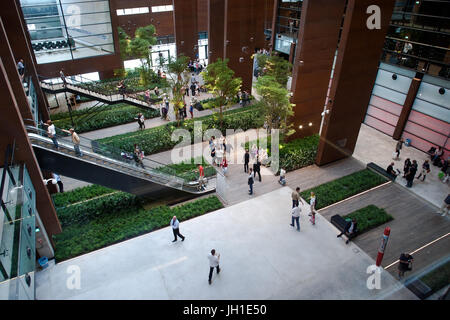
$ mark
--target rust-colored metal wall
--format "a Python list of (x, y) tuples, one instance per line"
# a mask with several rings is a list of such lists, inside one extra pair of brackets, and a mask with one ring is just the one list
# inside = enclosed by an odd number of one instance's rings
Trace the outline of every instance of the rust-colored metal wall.
[[(380, 56), (391, 17), (395, 0), (349, 0), (346, 12), (338, 53), (334, 76), (331, 88), (330, 97), (332, 101), (330, 114), (325, 117), (316, 160), (317, 165), (323, 165), (352, 155), (357, 139), (361, 124), (364, 118), (376, 77)], [(367, 26), (367, 20), (372, 15), (367, 13), (367, 8), (372, 5), (377, 5), (380, 9), (380, 29), (369, 30)]]
[[(324, 106), (330, 78), (333, 63), (337, 46), (340, 28), (343, 16), (345, 4), (345, 0), (305, 0), (303, 3), (300, 24), (300, 28), (293, 70), (292, 87), (293, 96), (290, 101), (297, 106), (294, 107), (294, 115), (291, 120), (296, 131), (289, 139), (293, 139), (307, 136), (318, 133), (320, 128), (321, 116)], [(298, 126), (302, 126), (301, 130)]]
[(198, 50), (198, 41), (197, 18), (197, 0), (173, 0), (174, 11), (173, 18), (174, 22), (175, 36), (177, 55), (183, 54), (189, 57), (193, 60), (197, 58)]
[(224, 26), (225, 4), (224, 0), (208, 0), (208, 48), (208, 59), (209, 63), (213, 63), (219, 58), (224, 59)]

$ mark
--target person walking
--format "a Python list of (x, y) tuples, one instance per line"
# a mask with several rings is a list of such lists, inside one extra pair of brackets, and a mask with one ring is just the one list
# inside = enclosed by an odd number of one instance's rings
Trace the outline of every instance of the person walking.
[(182, 235), (179, 230), (179, 222), (176, 216), (173, 216), (172, 220), (170, 221), (170, 225), (172, 228), (172, 229), (174, 236), (174, 240), (171, 242), (176, 242), (177, 240), (177, 236), (178, 236), (183, 239), (181, 240), (183, 241), (185, 240), (185, 236)]
[(398, 276), (399, 280), (403, 277), (404, 277), (404, 273), (407, 271), (411, 271), (412, 270), (412, 266), (413, 256), (407, 253), (402, 253), (399, 258), (398, 272)]
[(211, 146), (211, 156), (213, 165), (217, 165), (216, 160), (216, 154), (215, 143), (212, 143)]
[(315, 209), (316, 201), (316, 197), (314, 192), (311, 192), (310, 199), (310, 217), (311, 215), (310, 222), (313, 224), (311, 225), (315, 225), (315, 216), (316, 214)]
[(253, 169), (255, 177), (256, 179), (256, 174), (258, 174), (259, 180), (260, 183), (261, 181), (261, 176), (260, 172), (261, 162), (259, 161), (259, 157), (256, 157), (256, 160), (254, 164), (253, 165)]
[(47, 120), (46, 124), (48, 127), (47, 132), (48, 136), (52, 141), (54, 145), (55, 149), (59, 150), (59, 145), (56, 136), (56, 129), (54, 125), (51, 120)]
[(23, 78), (25, 71), (24, 60), (22, 59), (21, 58), (17, 64), (17, 68), (18, 72), (22, 79), (23, 79)]
[(204, 181), (204, 169), (202, 165), (200, 163), (198, 167), (199, 171), (199, 175), (198, 186), (199, 191), (201, 191), (205, 190)]
[(65, 69), (61, 69), (60, 72), (60, 77), (63, 83), (64, 87), (66, 86), (67, 82), (66, 83), (66, 78), (63, 71)]
[(193, 111), (194, 109), (192, 102), (190, 104), (189, 111), (191, 115), (191, 119), (195, 118), (194, 117)]
[(135, 119), (137, 119), (138, 124), (139, 126), (139, 130), (143, 130), (145, 127), (145, 123), (144, 125), (145, 120), (144, 115), (141, 113), (139, 113)]
[(302, 202), (299, 192), (300, 194), (300, 187), (298, 187), (292, 192), (291, 196), (292, 200), (292, 208), (299, 206), (299, 201), (301, 201), (303, 205), (303, 200)]
[(134, 148), (133, 157), (136, 163), (136, 165), (138, 165), (145, 169), (143, 162), (144, 161), (142, 161), (144, 157), (143, 153), (137, 145), (136, 143), (134, 146)]
[(244, 159), (244, 172), (247, 173), (248, 173), (249, 169), (249, 165), (250, 157), (249, 150), (247, 149), (245, 150)]
[(82, 156), (82, 154), (80, 148), (80, 139), (78, 135), (74, 130), (74, 128), (69, 128), (71, 129), (67, 130), (62, 129), (62, 131), (70, 134), (71, 136), (74, 147), (75, 154), (78, 156)]
[(296, 206), (292, 208), (291, 212), (292, 216), (292, 220), (290, 225), (293, 227), (294, 227), (296, 221), (297, 225), (297, 231), (300, 231), (300, 225), (299, 221), (300, 215), (301, 210), (299, 206)]
[(59, 192), (62, 193), (64, 192), (63, 184), (59, 175), (55, 173), (52, 173), (53, 179), (55, 179), (57, 182), (59, 188)]
[(212, 282), (212, 277), (214, 269), (215, 267), (217, 271), (217, 274), (218, 276), (221, 270), (219, 265), (220, 259), (220, 254), (215, 251), (213, 248), (208, 256), (209, 264), (210, 264), (210, 268), (208, 282), (210, 285)]
[(406, 178), (407, 182), (406, 187), (410, 188), (412, 187), (414, 178), (417, 171), (417, 164), (416, 160), (413, 160), (411, 167), (410, 167), (408, 172), (406, 176)]
[(423, 174), (423, 178), (422, 181), (424, 181), (426, 177), (427, 174), (430, 173), (430, 167), (429, 160), (425, 160), (422, 166), (422, 168), (421, 172), (417, 178), (418, 180)]
[(226, 155), (224, 154), (221, 165), (223, 172), (224, 175), (228, 174), (227, 173), (228, 167), (228, 163), (226, 157)]
[(248, 181), (249, 189), (249, 195), (252, 195), (253, 193), (254, 176), (254, 174), (252, 170), (252, 168), (250, 168), (249, 171)]
[(400, 155), (400, 151), (402, 148), (402, 144), (403, 146), (404, 140), (402, 139), (398, 141), (396, 145), (396, 149), (395, 151), (397, 155), (396, 158), (398, 160)]
[(450, 207), (450, 194), (448, 194), (446, 198), (445, 198), (443, 203), (438, 213), (441, 213), (442, 216), (446, 216), (448, 214)]

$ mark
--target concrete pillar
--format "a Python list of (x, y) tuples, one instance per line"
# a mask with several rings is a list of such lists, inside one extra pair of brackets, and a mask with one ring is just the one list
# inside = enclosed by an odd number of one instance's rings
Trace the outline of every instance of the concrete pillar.
[[(333, 79), (330, 92), (330, 114), (325, 117), (316, 160), (317, 165), (322, 165), (351, 156), (355, 147), (361, 124), (365, 116), (378, 69), (379, 61), (386, 33), (390, 22), (395, 0), (349, 0), (347, 7), (338, 51), (338, 55)], [(375, 17), (379, 16), (379, 28), (368, 29), (368, 20), (372, 21), (370, 17)], [(373, 8), (374, 4), (380, 9), (378, 13), (367, 13), (369, 7)]]

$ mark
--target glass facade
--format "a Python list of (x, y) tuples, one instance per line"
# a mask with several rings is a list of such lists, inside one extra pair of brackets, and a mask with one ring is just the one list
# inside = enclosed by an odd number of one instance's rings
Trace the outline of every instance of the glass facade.
[(36, 257), (35, 235), (36, 229), (36, 194), (27, 170), (24, 165), (17, 165), (4, 168), (0, 168), (0, 173), (4, 182), (1, 189), (0, 240), (0, 299), (34, 299), (34, 276)]
[(77, 59), (95, 56), (113, 54), (114, 48), (109, 1), (105, 0), (21, 0), (21, 6), (31, 39), (32, 45), (38, 64)]
[(301, 10), (303, 2), (302, 0), (282, 0), (279, 4), (276, 18), (275, 31), (275, 45), (274, 49), (287, 55), (290, 55), (291, 44), (297, 44), (298, 34), (300, 24)]
[(438, 76), (445, 78), (450, 78), (450, 1), (427, 1), (405, 0), (398, 0), (395, 5), (389, 29), (386, 38), (382, 57), (382, 61), (427, 73), (431, 75)]

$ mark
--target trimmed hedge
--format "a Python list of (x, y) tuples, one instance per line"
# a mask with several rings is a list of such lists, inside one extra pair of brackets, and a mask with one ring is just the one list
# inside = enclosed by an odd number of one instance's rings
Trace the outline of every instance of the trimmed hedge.
[[(144, 110), (140, 109), (140, 108), (124, 104), (114, 106), (108, 106), (108, 110), (102, 109), (98, 111), (94, 111), (89, 115), (90, 110), (88, 109), (74, 111), (72, 114), (75, 125), (75, 130), (79, 133), (95, 130), (127, 123), (134, 122), (139, 112), (143, 113), (146, 119), (158, 117), (160, 114), (159, 110), (152, 109)], [(56, 127), (64, 129), (68, 129), (72, 127), (70, 116), (68, 112), (58, 114), (50, 116), (51, 117)]]
[[(172, 164), (162, 167), (156, 169), (156, 170), (164, 173), (173, 174), (175, 170), (176, 175), (188, 181), (193, 181), (198, 180), (198, 165), (193, 157), (188, 161), (184, 161), (180, 163), (176, 164)], [(202, 156), (202, 164), (204, 171), (205, 177), (210, 177), (216, 175), (216, 171)]]
[[(279, 168), (283, 168), (287, 172), (295, 170), (314, 164), (315, 159), (317, 154), (317, 150), (319, 142), (319, 135), (313, 135), (308, 137), (296, 139), (289, 142), (282, 142), (284, 138), (280, 136), (279, 153)], [(271, 156), (271, 136), (268, 137), (245, 143), (245, 148), (251, 150), (251, 146), (255, 143), (259, 149), (260, 142), (261, 144), (267, 143), (267, 152), (268, 156)]]
[(375, 205), (369, 205), (369, 206), (362, 208), (342, 217), (345, 219), (351, 219), (355, 218), (357, 222), (358, 226), (359, 234), (369, 230), (374, 228), (387, 222), (393, 220), (392, 216), (386, 213), (384, 209), (376, 207)]
[(213, 196), (201, 199), (179, 206), (172, 208), (166, 206), (162, 206), (148, 210), (144, 210), (139, 205), (118, 211), (110, 212), (106, 210), (102, 210), (97, 214), (95, 218), (84, 224), (73, 224), (64, 228), (62, 233), (55, 236), (56, 249), (55, 254), (56, 261), (59, 262), (95, 250), (168, 226), (173, 215), (176, 215), (180, 222), (223, 208), (223, 205), (217, 197)]
[(349, 197), (370, 189), (386, 182), (387, 180), (383, 177), (367, 169), (362, 170), (335, 180), (301, 192), (301, 197), (308, 202), (310, 201), (310, 194), (312, 190), (316, 196), (316, 209), (320, 209), (345, 199)]
[(216, 115), (211, 115), (198, 118), (185, 120), (180, 127), (177, 127), (175, 121), (161, 126), (150, 128), (145, 130), (118, 135), (97, 140), (101, 144), (109, 145), (131, 153), (134, 149), (134, 144), (138, 144), (147, 156), (148, 155), (168, 150), (175, 146), (180, 142), (171, 140), (172, 133), (177, 129), (187, 129), (191, 134), (191, 141), (194, 141), (194, 121), (202, 121), (203, 132), (211, 128), (215, 128), (225, 133), (226, 129), (238, 129), (247, 130), (253, 128), (258, 128), (262, 126), (264, 121), (260, 115), (260, 108), (257, 106), (250, 106), (234, 110), (226, 111), (221, 125), (220, 121)]
[(89, 186), (77, 188), (68, 192), (52, 194), (53, 201), (56, 208), (63, 207), (75, 203), (93, 198), (102, 195), (114, 192), (115, 190), (105, 187), (98, 185), (91, 185)]

